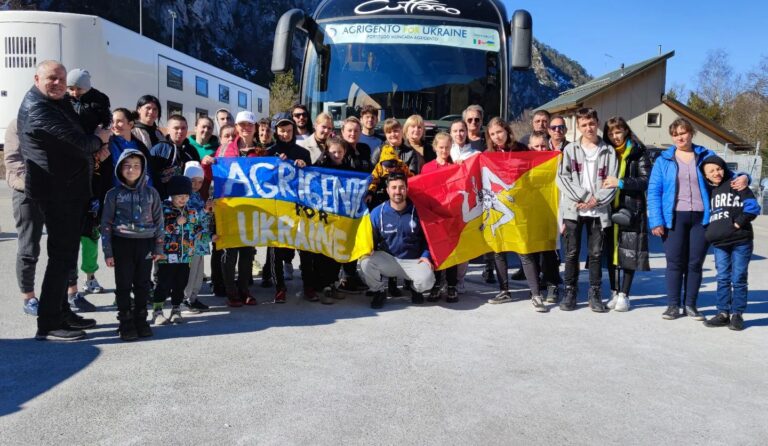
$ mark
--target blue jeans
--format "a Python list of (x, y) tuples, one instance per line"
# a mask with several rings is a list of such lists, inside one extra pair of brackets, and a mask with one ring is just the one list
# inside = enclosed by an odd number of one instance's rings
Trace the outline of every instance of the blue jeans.
[(746, 310), (748, 289), (748, 267), (753, 251), (753, 241), (746, 242), (721, 248), (715, 247), (714, 251), (717, 271), (717, 308), (719, 312), (734, 313), (742, 313)]

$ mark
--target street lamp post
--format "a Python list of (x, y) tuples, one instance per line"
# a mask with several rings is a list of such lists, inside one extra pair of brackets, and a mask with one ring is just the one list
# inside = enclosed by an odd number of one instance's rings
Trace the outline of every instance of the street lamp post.
[(143, 0), (139, 0), (139, 27), (140, 35), (143, 35)]
[(175, 21), (177, 17), (177, 16), (176, 12), (172, 10), (168, 10), (169, 14), (171, 15), (172, 21), (172, 49), (175, 49)]

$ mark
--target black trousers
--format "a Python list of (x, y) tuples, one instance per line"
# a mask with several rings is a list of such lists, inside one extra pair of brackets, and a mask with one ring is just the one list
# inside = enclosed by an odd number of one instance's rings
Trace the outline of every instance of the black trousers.
[(35, 200), (42, 210), (48, 233), (47, 244), (48, 259), (39, 300), (38, 321), (38, 329), (48, 331), (60, 328), (72, 315), (67, 298), (68, 282), (70, 271), (76, 267), (79, 250), (81, 223), (83, 217), (82, 210), (88, 199), (87, 197), (68, 200)]
[(132, 239), (120, 237), (113, 237), (112, 241), (116, 289), (115, 293), (118, 311), (131, 311), (131, 292), (133, 292), (136, 308), (145, 308), (149, 298), (151, 288), (152, 256), (155, 240), (151, 238), (139, 239)]
[(269, 247), (267, 253), (268, 261), (272, 278), (275, 282), (277, 290), (286, 290), (284, 274), (284, 262), (291, 262), (295, 254), (295, 249), (283, 248)]
[[(527, 254), (520, 254), (520, 257), (523, 270), (526, 276), (526, 280), (533, 296), (541, 296), (541, 285), (558, 285), (559, 277), (558, 267), (549, 259), (545, 259), (545, 257), (556, 257), (555, 250), (535, 253)], [(539, 281), (540, 273), (542, 276), (542, 282)]]
[(188, 263), (177, 263), (173, 264), (167, 263), (159, 263), (157, 266), (157, 282), (155, 288), (153, 303), (163, 303), (170, 295), (172, 306), (178, 306), (183, 302), (184, 296), (184, 290), (187, 284), (190, 270)]
[(219, 294), (224, 288), (223, 268), (222, 259), (223, 250), (217, 250), (214, 242), (210, 259), (211, 277), (211, 282), (212, 288), (216, 294)]
[(457, 286), (458, 278), (458, 267), (459, 266), (455, 265), (450, 267), (443, 270), (434, 271), (435, 283), (434, 287), (438, 287), (442, 285), (443, 277), (447, 286), (452, 287)]
[[(239, 293), (244, 293), (248, 291), (249, 284), (252, 273), (253, 260), (256, 250), (252, 247), (240, 247), (238, 248), (232, 248), (221, 250), (221, 255), (222, 275), (225, 289), (228, 296), (235, 296)], [(235, 281), (235, 271), (237, 267), (237, 281)]]
[(565, 273), (564, 282), (566, 287), (576, 287), (578, 282), (579, 268), (579, 260), (582, 232), (586, 227), (587, 235), (588, 261), (589, 263), (589, 280), (590, 286), (600, 286), (602, 269), (601, 260), (604, 234), (599, 217), (578, 217), (578, 220), (564, 220), (565, 228), (564, 238), (565, 244)]
[[(322, 254), (314, 253), (307, 253), (306, 260), (309, 263), (311, 270), (305, 273), (305, 257), (301, 257), (302, 278), (305, 287), (310, 287), (315, 290), (320, 291), (327, 287), (332, 286), (338, 280), (341, 264), (333, 259)], [(311, 284), (306, 281), (311, 279)], [(303, 255), (300, 250), (300, 257)]]

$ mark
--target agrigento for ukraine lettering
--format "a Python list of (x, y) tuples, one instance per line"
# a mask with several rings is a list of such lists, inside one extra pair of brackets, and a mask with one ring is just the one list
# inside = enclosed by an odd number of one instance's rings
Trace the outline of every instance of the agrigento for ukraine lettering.
[(219, 160), (213, 169), (214, 179), (215, 214), (219, 249), (243, 246), (272, 246), (294, 248), (324, 254), (340, 261), (347, 261), (369, 252), (372, 246), (369, 232), (360, 229), (370, 228), (364, 199), (370, 179), (367, 174), (312, 167), (300, 169), (277, 158), (233, 158)]

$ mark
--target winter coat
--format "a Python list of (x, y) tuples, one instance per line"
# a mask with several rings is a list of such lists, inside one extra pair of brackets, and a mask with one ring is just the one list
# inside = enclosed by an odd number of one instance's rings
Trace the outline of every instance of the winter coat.
[[(157, 263), (189, 263), (191, 256), (195, 255), (195, 241), (200, 230), (201, 224), (199, 216), (195, 210), (188, 205), (181, 210), (173, 205), (170, 197), (163, 202), (162, 211), (164, 225), (163, 246), (163, 254), (165, 257)], [(183, 216), (187, 221), (183, 224), (178, 224), (178, 219)]]
[[(564, 150), (560, 162), (556, 179), (557, 185), (561, 192), (560, 211), (563, 219), (576, 221), (580, 215), (575, 205), (592, 199), (592, 193), (582, 186), (582, 175), (586, 175), (585, 154), (581, 146), (581, 141), (570, 143)], [(618, 164), (615, 149), (601, 141), (597, 143), (597, 157), (594, 175), (591, 179), (592, 187), (596, 192), (594, 196), (597, 202), (596, 212), (600, 219), (602, 228), (608, 228), (612, 223), (610, 217), (610, 205), (616, 192), (615, 188), (603, 188), (602, 184), (605, 179), (610, 176), (616, 177), (618, 172)]]
[[(155, 238), (154, 255), (163, 254), (163, 236), (162, 201), (157, 191), (152, 187), (148, 185), (148, 176), (146, 170), (148, 164), (145, 156), (141, 151), (133, 149), (126, 149), (120, 156), (115, 167), (115, 176), (120, 184), (109, 190), (104, 200), (103, 210), (101, 220), (101, 229), (102, 245), (105, 258), (114, 257), (112, 246), (112, 240), (114, 236), (135, 239)], [(127, 185), (119, 167), (125, 159), (135, 154), (140, 157), (143, 165), (142, 174), (134, 186)]]
[(109, 129), (112, 117), (111, 110), (110, 101), (107, 95), (94, 88), (91, 88), (78, 99), (72, 97), (67, 94), (66, 96), (75, 111), (79, 116), (81, 125), (86, 133), (94, 133), (96, 129), (100, 124), (104, 129)]
[(86, 133), (83, 129), (75, 112), (67, 99), (55, 100), (49, 99), (33, 86), (25, 95), (19, 109), (17, 123), (21, 152), (26, 167), (25, 190), (27, 197), (34, 199), (57, 200), (87, 199), (91, 197), (91, 187), (89, 167), (89, 160), (102, 146), (101, 140), (95, 135)]
[(649, 262), (648, 233), (648, 223), (646, 194), (651, 167), (650, 159), (644, 146), (632, 147), (632, 152), (627, 156), (625, 172), (622, 182), (623, 187), (616, 190), (619, 195), (619, 208), (627, 208), (634, 216), (632, 226), (628, 227), (619, 226), (618, 241), (618, 265), (622, 268), (639, 271), (650, 271)]
[[(148, 148), (138, 139), (133, 137), (131, 141), (127, 141), (121, 136), (117, 135), (113, 135), (110, 139), (108, 147), (110, 151), (110, 156), (97, 164), (94, 175), (98, 177), (98, 181), (94, 181), (94, 193), (97, 197), (103, 197), (109, 189), (116, 187), (122, 184), (120, 180), (115, 173), (115, 161), (120, 159), (124, 151), (131, 149), (140, 151), (148, 161), (150, 154)], [(148, 185), (153, 186), (151, 178), (152, 176), (149, 168), (145, 173), (147, 177)], [(98, 182), (99, 188), (95, 186)]]
[[(420, 173), (422, 168), (425, 163), (425, 159), (415, 150), (404, 142), (400, 147), (394, 148), (399, 159), (408, 166), (409, 170), (415, 174)], [(385, 141), (384, 143), (377, 148), (372, 157), (373, 166), (379, 163), (382, 152), (385, 146), (392, 147), (391, 145)], [(430, 145), (429, 149), (431, 153), (434, 153)], [(427, 149), (425, 145), (425, 154), (427, 153)]]
[(373, 164), (371, 163), (372, 155), (370, 147), (366, 144), (358, 142), (355, 147), (345, 141), (347, 157), (351, 160), (351, 164), (355, 171), (370, 174), (373, 169)]
[[(678, 188), (677, 182), (678, 166), (675, 157), (676, 147), (672, 146), (659, 155), (653, 166), (649, 180), (647, 197), (648, 211), (648, 224), (651, 229), (660, 226), (671, 229), (673, 227)], [(699, 189), (701, 193), (704, 211), (702, 221), (703, 226), (708, 224), (710, 216), (710, 202), (706, 182), (703, 174), (698, 174)], [(693, 145), (696, 165), (700, 168), (704, 159), (715, 156), (714, 152), (702, 146)]]
[(133, 136), (141, 141), (146, 147), (150, 148), (154, 146), (165, 139), (165, 137), (156, 125), (150, 126), (144, 124), (138, 121), (136, 121), (132, 132)]
[(287, 142), (279, 141), (267, 150), (267, 156), (276, 156), (285, 155), (287, 161), (303, 160), (307, 166), (312, 164), (310, 153), (304, 148), (295, 143), (295, 139), (291, 142)]
[(205, 210), (205, 201), (199, 192), (192, 192), (189, 200), (187, 206), (195, 211), (199, 218), (192, 230), (194, 242), (194, 256), (202, 256), (211, 254), (211, 239), (212, 235), (211, 226), (212, 214)]
[(185, 139), (178, 147), (169, 140), (162, 141), (150, 149), (149, 170), (153, 184), (163, 198), (167, 198), (166, 185), (167, 181), (173, 176), (178, 175), (183, 175), (185, 163), (189, 161), (201, 161), (195, 148)]
[(9, 124), (5, 132), (4, 151), (4, 161), (6, 172), (6, 180), (9, 186), (13, 189), (20, 192), (24, 192), (25, 170), (24, 161), (20, 151), (16, 120), (14, 119)]

